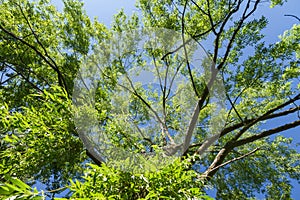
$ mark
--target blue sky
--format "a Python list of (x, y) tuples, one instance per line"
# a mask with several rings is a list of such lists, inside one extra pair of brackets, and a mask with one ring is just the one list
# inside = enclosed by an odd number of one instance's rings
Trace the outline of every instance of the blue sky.
[[(266, 35), (266, 43), (272, 43), (278, 41), (278, 36), (282, 34), (286, 30), (291, 28), (294, 24), (299, 23), (295, 18), (289, 17), (284, 16), (284, 14), (291, 14), (295, 15), (300, 16), (300, 0), (290, 0), (282, 7), (269, 8), (269, 3), (267, 2), (259, 5), (258, 10), (253, 16), (258, 17), (262, 15), (262, 14), (268, 18), (269, 22), (268, 27), (263, 31)], [(92, 18), (97, 17), (99, 21), (103, 23), (108, 26), (111, 24), (114, 15), (122, 8), (124, 8), (125, 13), (129, 15), (134, 12), (138, 12), (137, 8), (134, 7), (135, 1), (133, 0), (98, 0), (94, 1), (90, 0), (84, 0), (85, 8), (88, 15)], [(294, 137), (294, 143), (300, 142), (300, 127), (296, 128), (281, 134), (291, 137)], [(294, 183), (293, 197), (297, 199), (296, 197), (300, 197), (300, 191), (300, 187), (295, 181)], [(63, 5), (61, 0), (52, 0), (59, 8)], [(269, 123), (265, 128), (271, 127), (273, 123)], [(206, 48), (210, 48), (208, 43), (206, 47)]]

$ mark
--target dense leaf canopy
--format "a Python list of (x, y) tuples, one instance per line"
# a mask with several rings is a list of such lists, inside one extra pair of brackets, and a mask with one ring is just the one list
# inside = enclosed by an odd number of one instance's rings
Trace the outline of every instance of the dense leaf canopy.
[[(293, 139), (284, 137), (285, 131), (299, 127), (300, 94), (299, 90), (300, 27), (299, 22), (284, 32), (274, 44), (266, 44), (263, 29), (268, 26), (268, 18), (254, 14), (260, 4), (268, 4), (272, 7), (284, 5), (284, 1), (276, 0), (269, 2), (257, 0), (170, 0), (136, 1), (141, 14), (128, 16), (122, 11), (116, 14), (110, 30), (95, 19), (91, 20), (83, 9), (83, 2), (75, 0), (64, 0), (64, 6), (61, 12), (48, 0), (0, 0), (0, 198), (41, 199), (45, 196), (52, 197), (64, 191), (65, 197), (95, 199), (212, 199), (205, 193), (209, 187), (216, 190), (216, 199), (253, 199), (259, 194), (268, 199), (291, 199), (292, 179), (300, 181), (300, 155), (291, 145)], [(112, 146), (131, 153), (145, 153), (169, 156), (174, 154), (169, 147), (177, 142), (179, 136), (184, 138), (178, 146), (181, 151), (171, 163), (157, 170), (148, 170), (134, 166), (131, 171), (121, 170), (120, 165), (126, 164), (127, 160), (114, 160), (104, 163), (100, 155), (110, 156), (112, 152), (100, 153), (94, 136), (87, 133), (87, 139), (82, 137), (83, 132), (76, 122), (76, 117), (91, 113)], [(174, 31), (180, 36), (178, 49), (149, 48), (141, 54), (135, 42), (140, 35), (126, 34), (146, 27)], [(74, 101), (75, 94), (88, 92), (74, 82), (82, 74), (87, 82), (95, 83), (92, 109), (74, 108), (73, 104), (81, 105), (79, 100)], [(154, 66), (157, 87), (152, 88), (132, 83), (132, 73), (147, 69), (149, 62)], [(214, 44), (206, 50), (202, 68), (209, 69), (204, 75), (189, 62), (196, 47), (188, 45), (192, 40), (199, 49), (202, 41)], [(102, 52), (121, 42), (130, 48), (126, 53), (111, 57), (104, 57)], [(167, 78), (179, 75), (185, 83), (178, 83), (173, 95), (167, 87)], [(215, 118), (216, 99), (222, 99), (223, 107)], [(88, 74), (99, 68), (101, 73), (96, 80)], [(46, 184), (46, 192), (33, 189), (36, 185)], [(209, 125), (223, 124), (221, 128), (210, 130)], [(122, 40), (114, 41), (116, 34), (122, 34)], [(89, 141), (94, 146), (83, 145), (82, 141)], [(163, 44), (166, 38), (158, 37), (158, 41)], [(175, 46), (175, 39), (170, 36), (171, 44)], [(183, 58), (176, 55), (179, 51), (183, 53)], [(138, 137), (146, 132), (148, 137)], [(133, 125), (128, 125), (128, 118)], [(153, 157), (159, 161), (159, 156)], [(94, 68), (89, 65), (102, 67)]]

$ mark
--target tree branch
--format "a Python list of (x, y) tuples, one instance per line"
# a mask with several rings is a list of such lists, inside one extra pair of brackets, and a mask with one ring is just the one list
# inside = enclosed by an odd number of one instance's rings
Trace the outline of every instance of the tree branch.
[(61, 84), (61, 80), (59, 79), (63, 78), (63, 77), (59, 69), (54, 65), (50, 62), (49, 61), (46, 56), (41, 53), (36, 47), (27, 42), (23, 39), (19, 37), (13, 33), (4, 28), (0, 23), (0, 29), (13, 38), (19, 41), (30, 48), (40, 57), (56, 72), (59, 78), (58, 80), (60, 84), (60, 86), (66, 89), (64, 85), (65, 84)]
[(185, 42), (184, 32), (185, 26), (184, 17), (187, 5), (187, 0), (186, 0), (183, 11), (181, 20), (182, 28), (182, 39), (184, 46), (183, 44), (184, 52), (185, 56), (188, 70), (189, 74), (192, 84), (194, 91), (197, 97), (199, 97), (199, 93), (198, 93), (194, 79), (192, 73), (188, 57), (188, 55)]
[[(271, 114), (267, 116), (263, 117), (257, 121), (263, 121), (269, 119), (271, 119), (288, 115), (298, 111), (300, 108), (300, 106), (292, 108), (291, 108), (287, 110), (277, 113)], [(246, 124), (248, 124), (258, 119), (256, 118), (252, 118), (254, 119), (247, 119), (243, 121), (245, 122), (238, 123), (234, 125), (224, 128), (221, 133), (220, 137), (224, 136), (225, 135), (230, 132), (242, 127)]]
[(242, 159), (247, 157), (253, 154), (259, 150), (261, 149), (259, 148), (255, 148), (255, 149), (243, 155), (232, 159), (217, 166), (213, 168), (209, 169), (206, 170), (201, 176), (201, 177), (206, 178), (209, 176), (207, 175), (213, 172), (216, 171), (222, 167), (223, 167), (229, 164)]
[(44, 93), (44, 91), (42, 90), (33, 83), (30, 81), (28, 77), (25, 77), (25, 75), (12, 67), (12, 66), (6, 64), (7, 68), (8, 67), (16, 73), (16, 74), (20, 76), (28, 83), (35, 89), (41, 93), (45, 94)]
[(253, 9), (247, 14), (247, 10), (249, 9), (251, 0), (248, 0), (248, 2), (244, 11), (241, 19), (240, 19), (237, 27), (234, 31), (231, 37), (227, 46), (225, 54), (222, 61), (218, 66), (218, 70), (219, 70), (224, 66), (226, 61), (228, 57), (233, 44), (237, 34), (241, 28), (245, 20), (256, 10), (258, 5), (260, 1), (261, 0), (257, 0), (254, 5)]
[[(226, 143), (216, 156), (214, 160), (208, 169), (212, 169), (222, 164), (227, 155), (228, 155), (233, 148), (240, 146), (271, 135), (280, 132), (296, 127), (300, 125), (300, 120), (272, 129), (267, 131), (262, 132), (261, 134), (257, 134), (244, 139), (238, 140), (238, 138), (252, 126), (259, 121), (260, 121), (265, 117), (267, 117), (274, 112), (282, 108), (299, 99), (300, 99), (300, 94), (298, 94), (292, 99), (270, 110), (263, 115), (248, 124), (242, 129), (240, 131), (235, 137)], [(206, 174), (206, 178), (208, 179), (212, 177), (216, 172), (216, 170), (214, 171), (208, 171)]]
[(294, 15), (289, 14), (285, 14), (284, 16), (288, 16), (296, 18), (300, 23), (300, 18)]
[(286, 124), (282, 126), (277, 127), (263, 132), (259, 134), (256, 134), (252, 136), (242, 139), (237, 141), (232, 144), (233, 147), (237, 147), (263, 138), (266, 137), (270, 136), (276, 133), (282, 132), (296, 127), (300, 125), (300, 120), (297, 120), (291, 123)]
[(297, 95), (293, 98), (278, 106), (270, 110), (261, 116), (257, 118), (253, 121), (248, 124), (242, 128), (239, 132), (230, 142), (235, 141), (243, 135), (243, 133), (244, 133), (251, 127), (260, 121), (262, 121), (262, 119), (268, 116), (274, 112), (290, 104), (299, 99), (300, 99), (300, 94)]

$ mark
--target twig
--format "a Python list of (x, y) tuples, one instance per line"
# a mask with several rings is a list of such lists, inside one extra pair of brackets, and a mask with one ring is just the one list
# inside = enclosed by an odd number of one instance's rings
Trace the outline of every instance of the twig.
[(285, 14), (284, 16), (288, 16), (296, 18), (300, 23), (300, 18), (294, 15), (289, 14)]

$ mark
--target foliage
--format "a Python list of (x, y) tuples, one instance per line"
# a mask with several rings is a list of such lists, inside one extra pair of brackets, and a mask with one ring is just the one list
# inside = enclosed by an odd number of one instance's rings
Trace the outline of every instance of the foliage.
[(31, 187), (23, 182), (19, 179), (15, 178), (7, 177), (7, 181), (5, 183), (1, 183), (0, 186), (0, 196), (1, 198), (20, 199), (20, 200), (23, 199), (23, 200), (28, 199), (33, 199), (37, 200), (42, 199), (42, 197), (37, 195), (39, 194), (39, 193), (35, 187), (34, 191), (30, 191), (31, 189)]
[[(284, 138), (284, 132), (299, 126), (299, 89), (300, 25), (296, 24), (284, 32), (275, 44), (266, 44), (263, 30), (268, 24), (268, 18), (252, 15), (264, 2), (259, 1), (191, 0), (157, 0), (153, 1), (139, 0), (136, 5), (142, 11), (142, 17), (135, 15), (128, 17), (122, 11), (116, 15), (110, 30), (96, 20), (90, 20), (83, 9), (83, 2), (74, 0), (64, 0), (64, 8), (60, 12), (47, 0), (0, 0), (0, 133), (0, 199), (41, 199), (54, 196), (67, 188), (71, 191), (65, 197), (88, 199), (212, 199), (204, 194), (207, 187), (216, 188), (216, 199), (254, 199), (257, 193), (264, 195), (266, 199), (291, 199), (291, 179), (300, 181), (300, 155), (292, 146), (292, 138)], [(95, 157), (94, 148), (84, 147), (79, 137), (81, 131), (73, 121), (73, 113), (96, 117), (91, 119), (99, 123), (114, 145), (127, 151), (153, 153), (172, 144), (171, 140), (163, 137), (168, 132), (183, 133), (191, 127), (191, 119), (183, 112), (191, 112), (197, 118), (192, 140), (179, 158), (171, 164), (157, 171), (125, 171), (111, 167)], [(183, 34), (181, 43), (188, 43), (186, 36), (197, 42), (208, 41), (213, 45), (207, 49), (208, 59), (202, 62), (212, 61), (211, 72), (201, 76), (196, 68), (189, 69), (188, 59), (195, 49), (182, 44), (179, 50), (186, 50), (185, 58), (179, 58), (174, 50), (168, 57), (165, 49), (159, 48), (141, 53), (132, 39), (139, 39), (137, 34), (125, 34), (125, 40), (113, 42), (133, 47), (122, 57), (108, 57), (104, 60), (99, 56), (104, 47), (111, 48), (105, 41), (112, 39), (114, 34), (132, 33), (143, 26), (169, 29)], [(134, 72), (146, 69), (150, 59), (157, 67), (167, 80), (168, 69), (176, 69), (180, 64), (184, 67), (177, 73), (190, 82), (177, 85), (183, 92), (172, 99), (165, 96), (163, 80), (159, 86), (160, 90), (138, 87), (126, 97), (120, 94), (119, 80)], [(91, 83), (97, 82), (93, 102), (94, 108), (84, 113), (73, 110), (72, 99), (78, 85), (72, 85), (81, 66), (94, 63), (103, 65), (100, 81), (91, 79)], [(220, 114), (226, 125), (209, 138), (208, 124), (217, 123), (211, 116), (215, 108), (208, 88), (207, 77), (213, 83), (220, 79), (224, 82), (226, 110)], [(136, 113), (135, 125), (149, 128), (152, 137), (140, 139), (125, 119)], [(36, 180), (47, 185), (46, 191), (39, 192), (33, 188)], [(284, 6), (284, 1), (272, 0), (270, 6)], [(89, 78), (93, 68), (88, 68), (85, 78)], [(151, 121), (160, 121), (152, 127)], [(199, 109), (193, 109), (196, 102)], [(130, 107), (127, 113), (122, 111)], [(91, 164), (92, 160), (99, 165)], [(124, 161), (115, 160), (120, 164)], [(166, 38), (160, 38), (162, 43)]]
[[(109, 199), (186, 199), (191, 198), (212, 199), (205, 195), (204, 195), (200, 188), (204, 185), (197, 179), (197, 173), (186, 169), (188, 167), (178, 161), (173, 164), (157, 172), (148, 172), (141, 174), (134, 174), (107, 167), (104, 165), (100, 167), (91, 164), (84, 177), (85, 181), (84, 183), (77, 181), (72, 183), (70, 188), (74, 192), (72, 197), (79, 198), (87, 198), (91, 199), (98, 198), (100, 199), (106, 197)], [(167, 176), (172, 173), (172, 177)]]
[(50, 185), (49, 177), (53, 176), (54, 180), (51, 187), (56, 188), (62, 183), (66, 183), (71, 175), (81, 174), (81, 164), (85, 159), (79, 138), (71, 134), (74, 130), (74, 126), (71, 122), (71, 112), (70, 114), (71, 103), (66, 94), (60, 87), (53, 87), (48, 91), (44, 90), (44, 94), (34, 94), (28, 95), (26, 101), (31, 106), (19, 108), (22, 112), (10, 112), (11, 108), (5, 103), (1, 105), (1, 132), (4, 133), (1, 140), (1, 162), (0, 167), (1, 175), (9, 174), (24, 178), (28, 178), (33, 181), (38, 179)]

